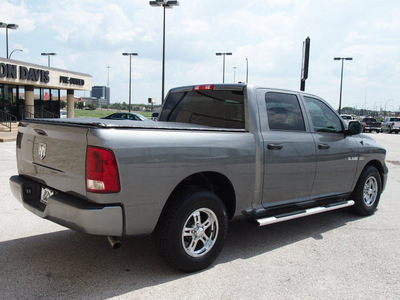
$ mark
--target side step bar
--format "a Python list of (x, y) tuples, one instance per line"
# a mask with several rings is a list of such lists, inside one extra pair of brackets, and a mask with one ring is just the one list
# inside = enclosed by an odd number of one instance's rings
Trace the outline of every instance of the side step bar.
[(275, 216), (264, 218), (256, 219), (256, 224), (257, 222), (259, 226), (263, 226), (281, 222), (294, 219), (312, 215), (343, 208), (354, 205), (354, 200), (349, 200), (345, 201), (326, 206), (316, 207), (290, 213)]

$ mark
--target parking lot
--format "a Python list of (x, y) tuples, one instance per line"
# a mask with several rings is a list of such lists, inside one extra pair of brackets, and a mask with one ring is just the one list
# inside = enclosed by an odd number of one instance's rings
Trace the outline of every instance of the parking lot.
[(387, 164), (389, 168), (389, 179), (377, 211), (373, 216), (365, 218), (354, 216), (346, 210), (335, 211), (260, 228), (243, 221), (231, 222), (226, 244), (220, 256), (210, 268), (194, 274), (184, 274), (167, 267), (157, 255), (153, 238), (148, 236), (123, 238), (121, 249), (112, 250), (105, 237), (87, 235), (75, 232), (33, 215), (11, 196), (8, 178), (17, 173), (14, 142), (0, 143), (0, 299), (189, 299), (400, 299), (400, 224), (399, 220), (400, 202), (400, 134), (366, 134), (372, 136), (387, 149)]

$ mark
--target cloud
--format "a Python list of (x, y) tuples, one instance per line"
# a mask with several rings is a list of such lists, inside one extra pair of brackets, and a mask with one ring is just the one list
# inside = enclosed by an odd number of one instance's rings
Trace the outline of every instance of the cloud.
[[(180, 0), (180, 6), (166, 11), (166, 89), (179, 85), (222, 82), (222, 58), (215, 56), (216, 52), (233, 52), (232, 56), (226, 58), (226, 80), (233, 81), (234, 66), (236, 80), (246, 80), (246, 57), (249, 63), (249, 76), (251, 84), (299, 90), (302, 44), (307, 35), (311, 38), (311, 46), (309, 78), (306, 83), (306, 91), (322, 96), (335, 106), (339, 97), (340, 63), (333, 61), (334, 56), (351, 56), (354, 60), (345, 64), (344, 103), (351, 105), (367, 105), (386, 99), (398, 99), (392, 102), (398, 108), (400, 100), (397, 96), (400, 92), (399, 76), (400, 66), (399, 48), (400, 22), (398, 17), (400, 2), (393, 0), (378, 2), (370, 0), (340, 0), (324, 1), (310, 0), (222, 1), (202, 0)], [(93, 75), (93, 85), (107, 85), (107, 66), (110, 66), (110, 82), (112, 101), (122, 101), (127, 99), (129, 60), (121, 55), (122, 52), (136, 52), (140, 55), (133, 60), (133, 81), (135, 101), (144, 101), (155, 95), (160, 100), (162, 45), (162, 23), (163, 9), (149, 6), (148, 1), (70, 0), (49, 1), (41, 0), (30, 1), (4, 0), (0, 2), (0, 21), (19, 24), (20, 28), (10, 34), (10, 49), (20, 48), (25, 51), (14, 55), (28, 62), (47, 65), (47, 58), (40, 56), (40, 52), (57, 52), (57, 56), (52, 58), (52, 66)], [(4, 34), (4, 30), (0, 30), (0, 39)], [(0, 47), (0, 56), (5, 51)]]

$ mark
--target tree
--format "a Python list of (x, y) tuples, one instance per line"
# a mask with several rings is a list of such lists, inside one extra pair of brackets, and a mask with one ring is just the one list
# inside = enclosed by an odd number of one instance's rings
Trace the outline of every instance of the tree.
[(91, 103), (87, 106), (89, 110), (96, 110), (97, 107), (98, 106), (93, 103)]

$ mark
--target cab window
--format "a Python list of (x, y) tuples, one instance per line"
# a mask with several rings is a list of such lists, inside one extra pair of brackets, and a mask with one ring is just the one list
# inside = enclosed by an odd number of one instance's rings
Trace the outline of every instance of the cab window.
[(229, 90), (198, 90), (200, 91), (180, 92), (176, 92), (170, 93), (161, 113), (159, 120), (170, 122), (179, 122), (195, 124), (221, 128), (245, 129), (244, 104), (244, 96), (243, 91)]
[(343, 132), (342, 124), (338, 116), (333, 112), (331, 108), (324, 103), (318, 99), (306, 96), (304, 98), (307, 106), (310, 113), (314, 129), (314, 131), (319, 132), (326, 132), (339, 133)]
[(304, 131), (305, 131), (304, 119), (302, 114), (298, 100), (296, 95), (283, 93), (271, 92), (267, 92), (265, 95), (265, 99), (267, 111), (269, 128), (272, 130)]

